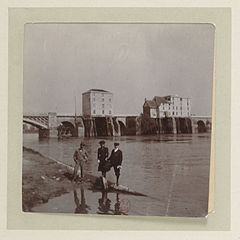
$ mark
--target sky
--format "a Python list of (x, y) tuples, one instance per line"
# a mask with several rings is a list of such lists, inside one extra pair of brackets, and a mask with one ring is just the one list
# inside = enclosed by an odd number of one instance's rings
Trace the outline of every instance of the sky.
[(145, 97), (150, 100), (155, 96), (177, 95), (183, 97), (190, 97), (192, 106), (191, 113), (197, 115), (211, 115), (214, 54), (214, 41), (215, 27), (210, 24), (98, 24), (94, 23), (82, 24), (26, 24), (24, 39), (24, 94), (24, 113), (41, 113), (54, 112), (75, 114), (74, 100), (76, 95), (76, 102), (77, 114), (82, 114), (82, 93), (93, 88), (103, 89), (112, 92), (114, 97), (114, 114), (141, 114)]

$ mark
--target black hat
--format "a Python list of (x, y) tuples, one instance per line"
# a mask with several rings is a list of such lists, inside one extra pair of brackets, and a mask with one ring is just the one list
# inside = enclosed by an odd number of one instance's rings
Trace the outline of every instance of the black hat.
[(119, 146), (119, 143), (115, 142), (114, 145), (115, 146)]
[(101, 145), (105, 144), (105, 142), (106, 141), (102, 140), (100, 141), (99, 142), (100, 146)]

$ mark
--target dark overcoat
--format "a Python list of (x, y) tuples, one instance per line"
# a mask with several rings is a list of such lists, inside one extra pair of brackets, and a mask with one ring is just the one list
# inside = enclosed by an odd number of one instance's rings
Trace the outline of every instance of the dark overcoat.
[(100, 160), (99, 166), (98, 167), (98, 171), (104, 171), (104, 165), (106, 161), (109, 154), (108, 148), (106, 147), (101, 147), (99, 148), (98, 149), (98, 160)]
[(116, 152), (113, 150), (112, 151), (110, 156), (109, 159), (113, 167), (116, 168), (117, 166), (121, 166), (122, 162), (122, 151), (118, 149)]

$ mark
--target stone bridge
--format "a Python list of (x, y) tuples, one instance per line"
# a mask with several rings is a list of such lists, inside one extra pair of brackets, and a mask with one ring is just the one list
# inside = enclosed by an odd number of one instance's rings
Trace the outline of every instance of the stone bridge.
[(23, 115), (23, 122), (34, 126), (38, 128), (39, 130), (39, 138), (56, 137), (62, 135), (67, 135), (71, 136), (76, 137), (80, 136), (84, 134), (84, 126), (82, 117), (79, 116), (67, 115), (62, 114), (58, 115), (53, 112), (46, 114)]
[(207, 132), (211, 132), (212, 124), (212, 118), (209, 116), (191, 116), (192, 124), (192, 133), (198, 133)]
[(142, 116), (128, 115), (121, 115), (101, 117), (90, 117), (76, 116), (68, 114), (59, 114), (52, 112), (46, 114), (26, 115), (23, 116), (23, 122), (33, 125), (39, 129), (39, 138), (58, 137), (60, 138), (65, 136), (80, 137), (113, 136), (134, 135), (157, 134), (162, 134), (171, 133), (175, 134), (184, 133), (192, 133), (211, 132), (211, 117), (207, 116), (193, 116), (189, 118), (172, 118), (150, 119), (146, 119)]

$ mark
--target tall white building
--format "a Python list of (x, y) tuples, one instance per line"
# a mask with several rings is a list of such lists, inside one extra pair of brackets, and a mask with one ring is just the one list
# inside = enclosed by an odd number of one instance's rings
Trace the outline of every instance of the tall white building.
[(105, 90), (99, 89), (91, 89), (82, 94), (82, 108), (83, 116), (101, 116), (99, 117), (109, 116), (113, 115), (113, 95), (112, 93)]
[(145, 100), (143, 107), (143, 111), (144, 115), (152, 118), (173, 117), (190, 117), (191, 115), (191, 106), (190, 99), (177, 96), (178, 95), (168, 95), (170, 96), (166, 96), (162, 97), (156, 96), (151, 100)]

